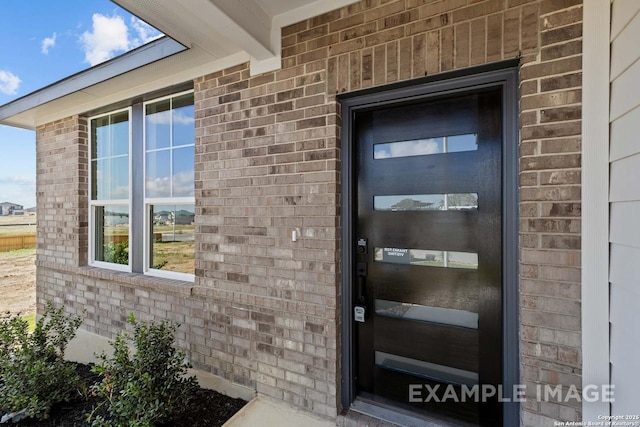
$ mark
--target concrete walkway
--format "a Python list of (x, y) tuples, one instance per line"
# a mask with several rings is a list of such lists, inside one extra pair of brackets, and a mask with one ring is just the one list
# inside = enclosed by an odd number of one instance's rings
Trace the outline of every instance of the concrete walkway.
[(257, 396), (223, 425), (223, 427), (329, 427), (335, 427), (335, 423), (315, 417), (303, 411), (287, 406), (282, 402), (277, 403)]

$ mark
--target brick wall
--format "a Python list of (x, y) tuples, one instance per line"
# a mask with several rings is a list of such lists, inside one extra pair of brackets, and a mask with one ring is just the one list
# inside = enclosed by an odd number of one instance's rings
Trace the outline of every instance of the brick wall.
[[(190, 284), (86, 268), (86, 183), (86, 154), (86, 124), (78, 117), (38, 129), (38, 181), (39, 231), (45, 231), (39, 242), (39, 305), (48, 296), (77, 309), (89, 306), (87, 329), (109, 336), (120, 329), (129, 310), (141, 313), (141, 318), (170, 318), (184, 323), (180, 338), (195, 366), (324, 416), (335, 417), (339, 409), (340, 297), (340, 113), (335, 94), (521, 56), (520, 226), (521, 234), (521, 375), (531, 391), (538, 384), (580, 385), (580, 170), (581, 0), (411, 0), (399, 1), (367, 0), (282, 29), (282, 70), (251, 77), (245, 64), (195, 79), (196, 138), (196, 283)], [(539, 403), (531, 396), (522, 407), (523, 426), (537, 426), (551, 421), (580, 419), (579, 403)], [(291, 242), (291, 231), (296, 228), (302, 232), (298, 242)], [(71, 224), (73, 232), (64, 235), (64, 224)], [(73, 165), (61, 172), (61, 164)]]
[(36, 131), (37, 193), (37, 257), (38, 261), (74, 266), (84, 265), (87, 261), (87, 190), (88, 160), (87, 137), (88, 127), (86, 119), (76, 116), (38, 127)]

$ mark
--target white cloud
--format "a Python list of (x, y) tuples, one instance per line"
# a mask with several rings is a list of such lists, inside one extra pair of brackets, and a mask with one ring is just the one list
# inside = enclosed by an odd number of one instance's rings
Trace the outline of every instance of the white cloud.
[(164, 34), (158, 31), (150, 25), (136, 17), (132, 16), (130, 20), (132, 29), (136, 32), (137, 36), (131, 40), (131, 48), (134, 48), (138, 46), (142, 45), (159, 38), (163, 36)]
[[(194, 175), (193, 171), (185, 171), (174, 174), (173, 179), (173, 192), (175, 197), (186, 197), (193, 196), (194, 192)], [(171, 176), (164, 176), (162, 177), (147, 178), (146, 183), (146, 197), (171, 197)]]
[[(169, 110), (167, 110), (162, 112), (153, 114), (149, 116), (147, 116), (150, 123), (158, 125), (169, 125), (172, 120), (172, 116)], [(178, 110), (173, 110), (173, 123), (175, 124), (190, 125), (195, 123), (193, 115), (188, 115), (183, 112)]]
[(52, 36), (44, 38), (41, 45), (41, 52), (46, 55), (49, 51), (49, 49), (55, 46), (57, 35), (58, 34), (54, 32)]
[[(80, 38), (85, 54), (85, 61), (92, 66), (103, 62), (129, 50), (133, 49), (163, 36), (163, 34), (159, 32), (154, 28), (143, 21), (135, 17), (131, 17), (129, 28), (123, 18), (117, 15), (110, 16), (106, 16), (99, 13), (95, 13), (92, 18), (92, 30), (84, 32)], [(130, 38), (130, 31), (133, 36)]]
[(82, 34), (81, 40), (85, 53), (85, 61), (92, 66), (105, 61), (113, 57), (118, 53), (129, 50), (128, 29), (122, 17), (115, 15), (111, 17), (96, 13), (92, 16), (93, 26), (92, 31), (87, 31)]
[(19, 77), (8, 71), (0, 70), (0, 93), (8, 95), (12, 95), (16, 94), (19, 87), (22, 81)]

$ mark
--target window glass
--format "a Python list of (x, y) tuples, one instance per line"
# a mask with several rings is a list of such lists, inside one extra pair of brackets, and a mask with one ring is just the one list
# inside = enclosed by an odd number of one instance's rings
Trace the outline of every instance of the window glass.
[(453, 194), (434, 194), (412, 195), (398, 195), (374, 196), (374, 210), (379, 211), (418, 211), (441, 210), (474, 210), (478, 208), (478, 193), (455, 193)]
[(195, 230), (194, 219), (195, 215), (194, 205), (150, 205), (150, 221), (151, 225), (150, 242), (151, 248), (149, 262), (149, 268), (158, 270), (194, 274), (194, 234)]
[(173, 196), (176, 197), (194, 197), (194, 156), (195, 158), (194, 146), (190, 146), (188, 147), (180, 148), (173, 150), (173, 174), (172, 178)]
[(145, 128), (146, 150), (152, 150), (170, 147), (171, 133), (171, 113), (170, 109), (171, 103), (169, 99), (146, 105), (146, 119)]
[(386, 247), (384, 248), (375, 248), (375, 254), (374, 261), (378, 262), (398, 264), (405, 264), (429, 267), (460, 268), (461, 269), (478, 269), (478, 254), (470, 252), (463, 252), (436, 250), (393, 248)]
[(195, 138), (194, 110), (193, 99), (193, 94), (191, 93), (173, 99), (173, 115), (172, 119), (173, 123), (173, 146), (191, 145), (194, 144)]
[(129, 130), (128, 111), (104, 116), (92, 120), (91, 155), (91, 200), (110, 200), (127, 199), (129, 194)]
[(146, 160), (146, 198), (154, 198), (171, 197), (171, 162), (170, 158), (171, 152), (170, 150), (163, 150), (159, 151), (154, 151), (147, 153)]
[(129, 265), (129, 212), (127, 206), (107, 205), (107, 206), (94, 206), (94, 246), (95, 260), (98, 261), (124, 265)]
[(383, 159), (403, 157), (417, 156), (466, 151), (473, 151), (477, 150), (477, 134), (467, 134), (463, 135), (445, 136), (430, 138), (374, 144), (374, 159)]

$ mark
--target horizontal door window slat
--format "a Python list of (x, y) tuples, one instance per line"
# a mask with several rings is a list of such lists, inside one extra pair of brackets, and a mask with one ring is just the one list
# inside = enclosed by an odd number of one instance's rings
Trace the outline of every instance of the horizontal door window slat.
[(375, 299), (375, 308), (376, 314), (391, 317), (442, 324), (452, 326), (456, 326), (474, 329), (478, 329), (478, 314), (470, 311), (439, 307), (428, 306), (410, 303), (405, 303), (380, 299)]
[(375, 324), (374, 341), (374, 350), (419, 360), (469, 371), (478, 372), (478, 330), (419, 322), (376, 315), (374, 319)]

